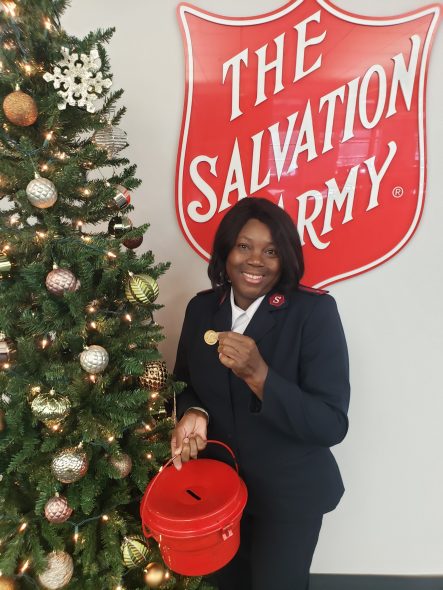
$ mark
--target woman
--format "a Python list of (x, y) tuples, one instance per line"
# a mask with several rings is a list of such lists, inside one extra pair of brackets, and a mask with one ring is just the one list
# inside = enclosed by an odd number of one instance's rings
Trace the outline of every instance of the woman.
[[(195, 296), (188, 305), (178, 348), (175, 376), (188, 385), (177, 399), (178, 422), (172, 436), (171, 447), (176, 468), (205, 448), (207, 437), (227, 443), (235, 452), (249, 495), (241, 526), (241, 546), (233, 560), (215, 575), (220, 590), (306, 590), (309, 585), (309, 571), (324, 513), (335, 509), (344, 491), (339, 471), (329, 447), (342, 441), (348, 429), (347, 411), (349, 402), (348, 358), (344, 334), (334, 299), (322, 291), (302, 287), (299, 283), (304, 270), (300, 239), (289, 215), (266, 199), (245, 198), (237, 203), (224, 217), (216, 233), (208, 274), (214, 289)], [(216, 333), (218, 344), (214, 347), (206, 342), (209, 329)]]

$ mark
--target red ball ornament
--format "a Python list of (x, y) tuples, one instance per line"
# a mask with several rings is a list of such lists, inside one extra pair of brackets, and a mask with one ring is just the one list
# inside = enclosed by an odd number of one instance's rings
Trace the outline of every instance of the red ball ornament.
[(143, 240), (143, 236), (139, 236), (141, 237), (128, 238), (123, 241), (123, 245), (129, 249), (134, 249), (138, 247), (142, 244)]

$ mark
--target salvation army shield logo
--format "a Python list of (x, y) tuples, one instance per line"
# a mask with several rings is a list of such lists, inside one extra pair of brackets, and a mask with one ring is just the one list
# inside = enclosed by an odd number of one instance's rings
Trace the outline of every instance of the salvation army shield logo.
[(320, 287), (372, 269), (395, 255), (408, 242), (418, 225), (424, 202), (426, 178), (425, 104), (426, 75), (432, 41), (441, 11), (437, 5), (396, 17), (374, 18), (352, 15), (323, 0), (297, 0), (267, 15), (248, 18), (221, 17), (182, 3), (177, 7), (185, 46), (186, 74), (185, 100), (176, 172), (176, 207), (179, 224), (189, 244), (204, 258), (209, 259), (214, 234), (223, 215), (241, 198), (265, 197), (283, 207), (294, 219), (303, 243), (306, 268), (303, 284)]

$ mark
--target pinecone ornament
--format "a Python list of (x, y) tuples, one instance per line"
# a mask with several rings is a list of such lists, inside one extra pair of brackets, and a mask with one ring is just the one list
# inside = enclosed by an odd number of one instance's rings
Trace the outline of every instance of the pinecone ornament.
[(67, 499), (63, 496), (58, 496), (58, 495), (49, 499), (46, 504), (44, 510), (46, 519), (51, 523), (58, 524), (62, 523), (69, 519), (73, 511), (69, 505)]
[(51, 294), (58, 296), (62, 296), (66, 292), (73, 292), (79, 289), (81, 285), (80, 281), (75, 276), (70, 270), (62, 268), (56, 268), (51, 271), (48, 274), (45, 281), (46, 287)]

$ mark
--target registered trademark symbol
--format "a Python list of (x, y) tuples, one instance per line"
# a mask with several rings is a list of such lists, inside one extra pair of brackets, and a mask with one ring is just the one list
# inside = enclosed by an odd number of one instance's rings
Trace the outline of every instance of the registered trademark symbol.
[(392, 193), (393, 197), (398, 198), (402, 197), (404, 193), (404, 191), (403, 187), (399, 186), (396, 186), (392, 191)]

